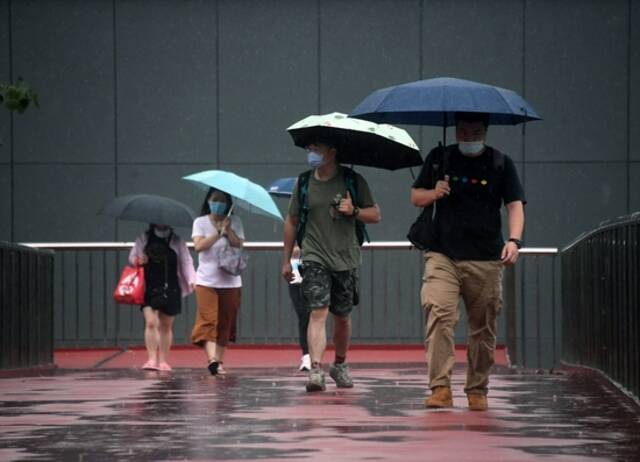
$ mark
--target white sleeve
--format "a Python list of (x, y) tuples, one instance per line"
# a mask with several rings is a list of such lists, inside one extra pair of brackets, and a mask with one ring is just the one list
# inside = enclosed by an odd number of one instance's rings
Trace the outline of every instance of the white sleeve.
[(202, 226), (202, 222), (200, 218), (196, 218), (193, 223), (192, 234), (192, 239), (197, 236), (199, 236), (206, 237)]

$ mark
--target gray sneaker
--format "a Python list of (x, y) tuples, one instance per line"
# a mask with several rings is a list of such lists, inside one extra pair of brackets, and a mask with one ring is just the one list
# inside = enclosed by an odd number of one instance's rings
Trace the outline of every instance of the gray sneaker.
[(331, 364), (329, 373), (331, 377), (335, 382), (338, 388), (353, 388), (353, 382), (349, 374), (349, 367), (345, 362), (340, 364)]
[(319, 368), (314, 368), (309, 372), (308, 379), (306, 386), (306, 392), (323, 391), (326, 389), (325, 380), (325, 375), (323, 370)]

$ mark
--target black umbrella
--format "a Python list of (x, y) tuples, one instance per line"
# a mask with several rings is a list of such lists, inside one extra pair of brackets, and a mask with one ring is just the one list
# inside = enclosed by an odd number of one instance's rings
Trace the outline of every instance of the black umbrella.
[(100, 213), (106, 215), (115, 217), (120, 219), (134, 221), (163, 225), (191, 227), (196, 215), (192, 209), (186, 205), (175, 200), (161, 196), (149, 194), (138, 194), (118, 197), (113, 200), (104, 206)]
[(287, 129), (294, 141), (295, 145), (303, 148), (315, 142), (321, 141), (330, 142), (336, 145), (338, 153), (337, 161), (341, 163), (367, 166), (393, 170), (422, 165), (419, 149), (411, 137), (405, 130), (386, 124), (378, 124), (348, 117), (344, 114), (336, 113), (309, 116), (299, 121)]

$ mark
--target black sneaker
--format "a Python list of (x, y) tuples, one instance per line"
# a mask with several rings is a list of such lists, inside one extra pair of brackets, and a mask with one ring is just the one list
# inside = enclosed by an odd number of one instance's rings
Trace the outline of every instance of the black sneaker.
[(212, 376), (213, 375), (217, 375), (218, 373), (219, 362), (215, 361), (213, 361), (208, 364), (208, 369)]

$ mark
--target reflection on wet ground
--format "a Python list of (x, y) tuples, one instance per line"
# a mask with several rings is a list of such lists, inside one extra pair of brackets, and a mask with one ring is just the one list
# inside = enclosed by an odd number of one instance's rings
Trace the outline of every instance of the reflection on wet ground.
[(425, 382), (424, 365), (402, 365), (353, 366), (352, 371), (357, 386), (351, 390), (338, 390), (329, 382), (325, 393), (309, 394), (304, 391), (304, 377), (285, 369), (239, 369), (224, 377), (212, 377), (197, 369), (179, 369), (169, 375), (132, 369), (61, 372), (45, 377), (0, 379), (0, 460), (303, 460), (316, 461), (397, 460), (406, 461), (443, 460), (503, 461), (544, 460), (574, 461), (591, 460), (640, 460), (640, 414), (638, 406), (597, 375), (568, 373), (563, 375), (518, 374), (506, 368), (498, 368), (492, 378), (489, 412), (468, 412), (463, 388), (464, 370), (457, 365), (454, 375), (454, 409), (434, 411), (424, 410)]

